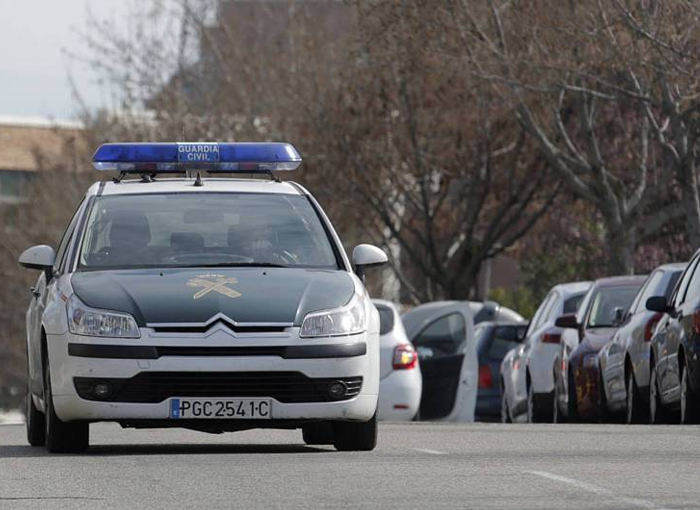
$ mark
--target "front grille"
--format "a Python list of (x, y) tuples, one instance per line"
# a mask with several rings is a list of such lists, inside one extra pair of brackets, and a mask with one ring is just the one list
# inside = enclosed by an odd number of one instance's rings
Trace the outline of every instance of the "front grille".
[(265, 325), (253, 325), (249, 326), (235, 325), (223, 320), (219, 320), (211, 324), (202, 326), (189, 326), (185, 325), (175, 326), (163, 326), (157, 325), (153, 326), (153, 330), (158, 333), (204, 333), (221, 324), (225, 326), (230, 330), (236, 333), (282, 333), (286, 331), (287, 326)]
[[(73, 382), (80, 397), (89, 400), (140, 403), (158, 403), (172, 397), (270, 397), (284, 403), (299, 403), (339, 401), (351, 399), (360, 393), (363, 380), (362, 376), (334, 378), (310, 378), (299, 372), (142, 372), (131, 378), (92, 378), (76, 377)], [(342, 381), (347, 387), (347, 393), (339, 398), (330, 397), (327, 386), (336, 381)], [(105, 398), (99, 398), (94, 395), (95, 386), (102, 383), (109, 385), (112, 390)]]

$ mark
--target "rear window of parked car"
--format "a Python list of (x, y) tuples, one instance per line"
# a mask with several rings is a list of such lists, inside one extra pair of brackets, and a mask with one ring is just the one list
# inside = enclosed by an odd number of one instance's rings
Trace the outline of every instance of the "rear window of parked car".
[(603, 287), (597, 293), (591, 307), (591, 311), (588, 322), (588, 327), (613, 327), (613, 311), (617, 308), (621, 308), (626, 311), (639, 290), (639, 286), (621, 286), (619, 287)]
[(526, 327), (504, 326), (500, 326), (495, 328), (494, 338), (489, 351), (489, 357), (500, 360), (504, 358), (508, 351), (509, 351), (521, 343), (519, 332), (522, 334), (522, 330)]

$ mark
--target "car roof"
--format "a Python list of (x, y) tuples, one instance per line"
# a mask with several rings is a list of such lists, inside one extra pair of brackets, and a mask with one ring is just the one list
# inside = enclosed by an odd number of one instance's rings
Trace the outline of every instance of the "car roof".
[(687, 266), (687, 262), (677, 262), (675, 263), (670, 263), (661, 265), (654, 269), (654, 271), (658, 270), (671, 271), (680, 271), (684, 270)]
[(194, 186), (195, 180), (191, 178), (172, 178), (170, 179), (158, 179), (152, 182), (143, 182), (139, 180), (125, 180), (117, 183), (112, 181), (93, 184), (87, 192), (87, 196), (100, 194), (106, 196), (129, 194), (170, 193), (196, 192), (200, 193), (207, 192), (220, 192), (261, 193), (302, 195), (306, 191), (300, 186), (291, 182), (278, 182), (273, 180), (228, 178), (202, 178), (202, 186)]
[(632, 285), (641, 284), (647, 279), (648, 275), (635, 275), (633, 276), (620, 276), (600, 278), (594, 282), (597, 287), (604, 287), (617, 286)]
[(579, 282), (570, 282), (566, 283), (558, 284), (552, 287), (551, 291), (557, 291), (565, 298), (575, 294), (582, 294), (588, 291), (593, 282), (589, 281), (581, 281)]

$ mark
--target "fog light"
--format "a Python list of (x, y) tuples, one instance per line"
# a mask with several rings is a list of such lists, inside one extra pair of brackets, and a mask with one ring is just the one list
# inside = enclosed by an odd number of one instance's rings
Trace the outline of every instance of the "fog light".
[(109, 384), (105, 383), (96, 383), (93, 388), (93, 393), (96, 397), (100, 399), (104, 399), (108, 398), (111, 393), (111, 388)]
[(347, 386), (344, 382), (340, 381), (335, 381), (330, 383), (328, 387), (328, 393), (331, 397), (336, 399), (341, 398), (346, 395), (347, 391)]

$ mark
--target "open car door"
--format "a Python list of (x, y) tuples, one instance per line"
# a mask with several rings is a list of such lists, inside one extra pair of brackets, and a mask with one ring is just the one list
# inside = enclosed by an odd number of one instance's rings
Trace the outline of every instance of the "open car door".
[(413, 343), (418, 353), (423, 382), (423, 386), (419, 417), (426, 420), (473, 421), (476, 402), (478, 375), (478, 362), (474, 334), (474, 326), (471, 312), (467, 302), (450, 301), (430, 303), (416, 307), (408, 312), (402, 317), (409, 340)]

